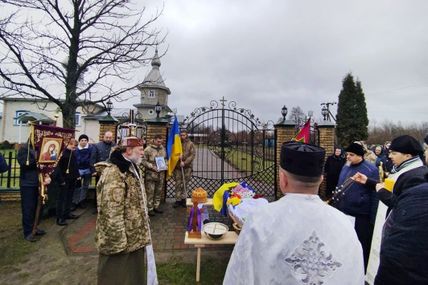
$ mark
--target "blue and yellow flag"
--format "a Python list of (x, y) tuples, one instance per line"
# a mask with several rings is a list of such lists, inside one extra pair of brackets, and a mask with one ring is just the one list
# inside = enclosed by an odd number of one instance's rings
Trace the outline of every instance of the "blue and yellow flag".
[(173, 171), (176, 166), (178, 161), (179, 161), (183, 151), (182, 150), (182, 146), (180, 136), (178, 121), (176, 115), (172, 127), (169, 133), (167, 145), (167, 149), (168, 169), (168, 176), (171, 176)]

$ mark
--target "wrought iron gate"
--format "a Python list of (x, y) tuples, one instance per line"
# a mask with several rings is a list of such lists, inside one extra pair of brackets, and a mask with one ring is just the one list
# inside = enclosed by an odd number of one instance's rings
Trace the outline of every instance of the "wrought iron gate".
[[(193, 172), (191, 180), (187, 182), (188, 196), (194, 188), (201, 187), (208, 191), (210, 197), (224, 182), (233, 181), (246, 181), (259, 194), (269, 197), (274, 197), (276, 190), (276, 176), (275, 158), (276, 154), (275, 147), (275, 132), (271, 121), (263, 123), (248, 109), (238, 108), (234, 101), (227, 102), (224, 98), (219, 101), (211, 101), (209, 107), (198, 107), (183, 121), (183, 127), (187, 129), (189, 136), (196, 148), (196, 157), (193, 163)], [(174, 179), (169, 179), (167, 183), (167, 197), (174, 197)]]

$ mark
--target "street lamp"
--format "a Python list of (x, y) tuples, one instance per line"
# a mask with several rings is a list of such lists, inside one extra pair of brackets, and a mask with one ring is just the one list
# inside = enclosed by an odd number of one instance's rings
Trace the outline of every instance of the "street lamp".
[(155, 106), (155, 111), (157, 115), (157, 118), (159, 118), (160, 113), (162, 109), (162, 107), (159, 102), (159, 100)]
[(286, 106), (284, 105), (281, 110), (281, 114), (283, 117), (283, 123), (286, 119), (286, 116), (288, 112), (288, 110)]
[(112, 103), (110, 98), (107, 102), (107, 105), (106, 110), (108, 114), (108, 116), (111, 116), (111, 112), (113, 108), (113, 103)]

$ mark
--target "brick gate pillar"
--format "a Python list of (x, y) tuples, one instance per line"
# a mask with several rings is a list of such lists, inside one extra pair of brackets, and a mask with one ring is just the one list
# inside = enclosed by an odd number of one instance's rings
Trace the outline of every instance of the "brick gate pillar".
[[(326, 153), (326, 158), (334, 153), (335, 139), (335, 125), (333, 122), (327, 121), (322, 121), (322, 122), (318, 124), (317, 129), (318, 129), (319, 141), (319, 145), (325, 149)], [(325, 189), (326, 191), (326, 186), (325, 179), (320, 186), (319, 194), (321, 198), (321, 199), (326, 200)]]
[(283, 196), (279, 186), (279, 166), (281, 146), (284, 142), (290, 141), (291, 139), (295, 137), (296, 134), (295, 129), (295, 122), (290, 120), (284, 120), (275, 125), (276, 140), (275, 138), (276, 144), (276, 153), (275, 157), (276, 157), (275, 161), (276, 165), (276, 180), (277, 182), (275, 195), (275, 199), (277, 199)]
[(114, 142), (116, 142), (116, 129), (118, 121), (113, 117), (110, 115), (108, 115), (99, 120), (100, 127), (99, 132), (99, 141), (101, 141), (102, 140), (105, 133), (105, 132), (109, 131), (112, 132), (113, 136)]
[[(168, 132), (169, 120), (166, 118), (155, 118), (145, 121), (145, 122), (147, 126), (146, 137), (146, 144), (150, 144), (156, 135), (160, 135), (164, 141), (164, 146), (166, 149), (167, 136)], [(164, 185), (164, 189), (161, 194), (161, 200), (165, 202), (166, 194), (166, 181), (165, 179)]]

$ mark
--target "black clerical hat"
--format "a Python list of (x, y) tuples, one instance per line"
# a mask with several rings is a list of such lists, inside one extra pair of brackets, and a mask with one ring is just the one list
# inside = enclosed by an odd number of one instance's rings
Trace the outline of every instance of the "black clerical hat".
[(280, 166), (285, 170), (293, 174), (302, 176), (311, 177), (317, 177), (322, 175), (323, 165), (324, 165), (325, 151), (324, 149), (315, 145), (300, 143), (302, 142), (287, 142), (282, 145), (281, 149), (280, 160)]

